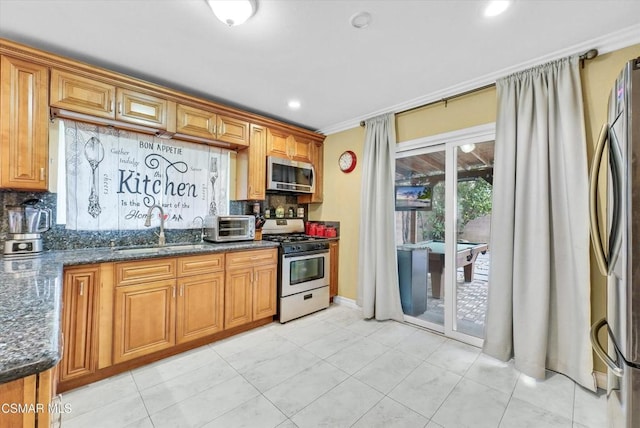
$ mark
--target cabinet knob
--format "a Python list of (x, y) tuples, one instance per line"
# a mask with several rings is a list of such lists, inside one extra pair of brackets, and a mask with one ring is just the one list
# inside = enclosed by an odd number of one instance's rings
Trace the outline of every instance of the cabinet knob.
[(172, 297), (175, 298), (176, 296), (176, 286), (172, 286)]
[(184, 285), (183, 283), (180, 287), (180, 296), (182, 297), (184, 294)]
[(42, 167), (40, 169), (40, 180), (45, 180), (45, 169), (46, 168)]
[(84, 295), (84, 283), (82, 280), (80, 283), (79, 291), (79, 295), (82, 296)]

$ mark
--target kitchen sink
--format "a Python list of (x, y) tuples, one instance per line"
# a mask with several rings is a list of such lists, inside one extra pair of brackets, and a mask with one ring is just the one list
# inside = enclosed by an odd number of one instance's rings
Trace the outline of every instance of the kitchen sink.
[(143, 254), (170, 253), (174, 251), (202, 249), (207, 248), (211, 248), (211, 244), (175, 244), (171, 245), (148, 247), (139, 247), (119, 248), (114, 250), (115, 253), (122, 254)]

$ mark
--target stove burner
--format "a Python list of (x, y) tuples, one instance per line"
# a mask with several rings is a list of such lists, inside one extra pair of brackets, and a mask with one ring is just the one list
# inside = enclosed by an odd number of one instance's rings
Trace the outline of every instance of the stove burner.
[(303, 234), (277, 234), (263, 235), (262, 239), (265, 240), (283, 243), (298, 242), (304, 242), (322, 240), (322, 238), (315, 237)]
[(292, 234), (271, 234), (263, 235), (263, 240), (266, 240), (280, 243), (283, 254), (298, 254), (313, 251), (324, 250), (328, 250), (329, 246), (329, 241), (321, 237), (316, 237), (307, 235), (300, 233), (294, 233)]

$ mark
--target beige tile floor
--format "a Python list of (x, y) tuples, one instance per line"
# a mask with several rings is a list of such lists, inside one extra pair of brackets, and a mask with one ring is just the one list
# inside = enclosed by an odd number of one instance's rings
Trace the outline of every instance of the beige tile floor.
[(63, 416), (62, 428), (235, 427), (355, 427), (362, 428), (385, 427), (505, 427), (510, 428), (539, 427), (600, 428), (606, 426), (605, 403), (602, 391), (597, 395), (586, 391), (561, 375), (549, 373), (545, 382), (537, 382), (517, 372), (513, 367), (482, 355), (478, 349), (411, 326), (393, 322), (364, 321), (357, 310), (335, 305), (326, 310), (283, 325), (276, 323), (65, 393), (62, 402), (71, 405), (71, 412)]

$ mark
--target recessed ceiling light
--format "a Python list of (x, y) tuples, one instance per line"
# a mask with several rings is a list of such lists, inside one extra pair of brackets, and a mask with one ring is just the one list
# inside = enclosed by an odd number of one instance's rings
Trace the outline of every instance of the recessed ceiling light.
[(350, 22), (353, 27), (357, 29), (362, 29), (367, 27), (370, 25), (372, 18), (370, 13), (362, 11), (355, 14), (350, 18)]
[(484, 14), (487, 17), (493, 17), (498, 15), (504, 12), (510, 5), (510, 1), (506, 0), (491, 0), (485, 9)]
[(256, 0), (207, 0), (208, 4), (218, 19), (230, 27), (242, 24), (254, 14), (256, 10)]
[(291, 109), (297, 110), (298, 109), (302, 106), (301, 105), (300, 101), (296, 100), (290, 100), (288, 103), (288, 107)]

